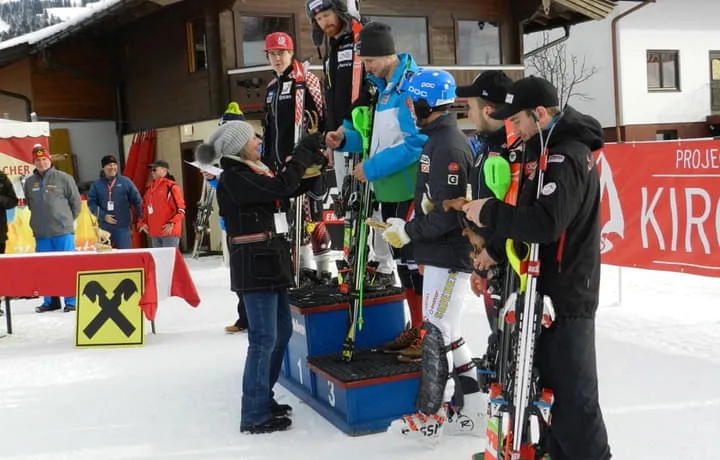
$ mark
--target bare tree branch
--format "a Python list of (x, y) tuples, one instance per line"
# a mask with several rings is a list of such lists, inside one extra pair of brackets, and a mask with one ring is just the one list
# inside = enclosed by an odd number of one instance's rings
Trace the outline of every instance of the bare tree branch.
[[(588, 94), (580, 91), (580, 86), (599, 72), (596, 66), (587, 66), (585, 57), (580, 57), (572, 53), (568, 54), (565, 43), (560, 43), (543, 50), (527, 59), (526, 64), (531, 73), (539, 75), (552, 83), (558, 90), (558, 97), (562, 108), (574, 97), (586, 100), (592, 99)], [(549, 32), (545, 30), (536, 44), (537, 48), (547, 46), (552, 40)]]

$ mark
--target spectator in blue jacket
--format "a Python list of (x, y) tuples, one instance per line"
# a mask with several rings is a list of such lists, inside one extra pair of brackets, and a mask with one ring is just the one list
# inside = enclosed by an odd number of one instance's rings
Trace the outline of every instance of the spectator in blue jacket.
[(88, 205), (92, 214), (98, 218), (99, 226), (110, 233), (113, 246), (119, 249), (131, 249), (131, 226), (132, 222), (131, 205), (135, 208), (138, 218), (142, 217), (142, 197), (133, 182), (128, 178), (120, 174), (116, 158), (112, 155), (107, 155), (101, 159), (102, 168), (101, 177), (93, 183), (88, 194)]

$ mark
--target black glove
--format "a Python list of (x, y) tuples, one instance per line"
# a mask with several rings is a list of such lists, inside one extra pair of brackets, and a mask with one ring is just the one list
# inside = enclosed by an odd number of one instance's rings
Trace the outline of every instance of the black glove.
[(301, 147), (312, 151), (321, 152), (325, 149), (324, 137), (323, 134), (318, 132), (314, 134), (308, 135), (302, 138), (298, 143), (297, 147)]
[(307, 170), (303, 178), (309, 178), (319, 176), (328, 164), (328, 160), (323, 153), (325, 147), (324, 142), (324, 137), (320, 132), (307, 136), (300, 140), (292, 152), (294, 157), (307, 159)]

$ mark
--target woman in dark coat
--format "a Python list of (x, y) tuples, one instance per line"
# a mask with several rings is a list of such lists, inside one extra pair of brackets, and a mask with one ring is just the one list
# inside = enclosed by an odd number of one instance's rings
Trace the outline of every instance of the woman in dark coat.
[(290, 406), (278, 404), (274, 399), (272, 389), (278, 378), (284, 353), (292, 332), (287, 289), (294, 285), (290, 245), (283, 233), (287, 233), (287, 222), (279, 207), (280, 201), (301, 193), (307, 188), (302, 179), (309, 165), (324, 164), (322, 137), (318, 135), (306, 137), (295, 148), (282, 170), (275, 173), (260, 161), (260, 143), (249, 123), (242, 121), (231, 121), (218, 128), (196, 151), (196, 160), (208, 164), (219, 159), (223, 171), (218, 186), (218, 201), (221, 215), (225, 221), (230, 251), (231, 288), (242, 293), (249, 322), (249, 345), (244, 372), (241, 414), (241, 432), (261, 433), (285, 430), (292, 424), (289, 418)]

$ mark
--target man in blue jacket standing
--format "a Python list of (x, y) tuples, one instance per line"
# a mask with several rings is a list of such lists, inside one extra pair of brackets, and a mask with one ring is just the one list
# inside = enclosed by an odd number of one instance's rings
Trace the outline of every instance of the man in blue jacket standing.
[(133, 182), (127, 177), (120, 175), (117, 160), (113, 155), (107, 155), (101, 159), (102, 169), (101, 177), (93, 183), (88, 194), (88, 205), (92, 214), (98, 218), (99, 226), (110, 233), (113, 246), (119, 249), (131, 249), (131, 232), (132, 216), (130, 206), (134, 206), (139, 219), (142, 215), (142, 199), (139, 192)]
[[(408, 221), (413, 217), (413, 201), (419, 161), (427, 136), (419, 132), (411, 109), (412, 100), (407, 92), (407, 81), (418, 68), (410, 54), (397, 54), (390, 26), (379, 22), (371, 22), (363, 27), (359, 35), (358, 52), (367, 73), (368, 80), (377, 90), (377, 102), (374, 107), (372, 132), (369, 158), (355, 166), (353, 173), (356, 180), (371, 183), (375, 198), (381, 205), (381, 216), (373, 216), (377, 220), (398, 217)], [(411, 244), (395, 251), (394, 257), (397, 261), (398, 274), (405, 292), (410, 312), (412, 328), (405, 332), (396, 340), (382, 347), (386, 352), (397, 353), (415, 344), (419, 346), (422, 321), (422, 277), (415, 262)], [(341, 151), (362, 152), (362, 138), (347, 117), (338, 130), (327, 133), (326, 140), (328, 147)], [(389, 246), (376, 231), (373, 246), (379, 265), (377, 270), (380, 275), (390, 276), (394, 285), (392, 256), (384, 257), (389, 251)], [(357, 105), (363, 105), (361, 96)]]

